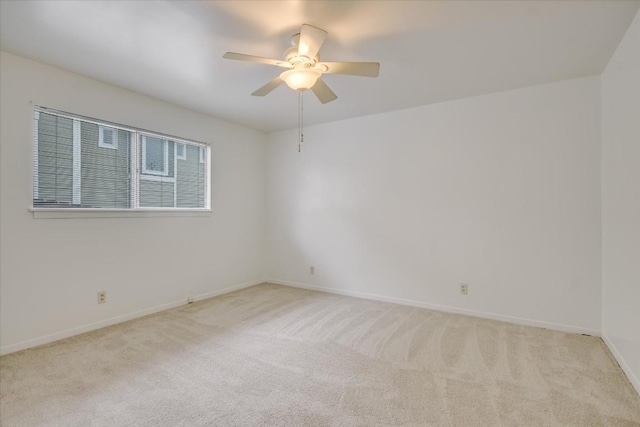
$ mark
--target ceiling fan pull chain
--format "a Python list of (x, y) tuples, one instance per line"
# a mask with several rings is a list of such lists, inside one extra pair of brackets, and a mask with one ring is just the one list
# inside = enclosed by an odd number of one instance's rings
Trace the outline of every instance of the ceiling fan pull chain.
[(301, 144), (303, 141), (303, 91), (298, 91), (298, 133), (299, 137), (298, 148), (298, 152), (301, 152)]
[(298, 152), (302, 151), (301, 150), (301, 131), (302, 133), (301, 126), (301, 92), (298, 91), (298, 142)]

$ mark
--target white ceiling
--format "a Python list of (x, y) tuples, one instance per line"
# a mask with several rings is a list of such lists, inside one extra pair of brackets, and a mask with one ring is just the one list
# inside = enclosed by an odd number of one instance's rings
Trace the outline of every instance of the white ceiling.
[(341, 75), (324, 75), (325, 82), (338, 94), (338, 100), (322, 106), (311, 93), (305, 94), (305, 124), (315, 124), (488, 93), (601, 73), (638, 9), (640, 1), (598, 1), (155, 1), (1, 1), (0, 6), (0, 41), (2, 49), (262, 131), (294, 128), (297, 124), (297, 94), (284, 84), (266, 97), (251, 97), (250, 93), (278, 75), (281, 69), (267, 65), (221, 59), (226, 50), (280, 59), (292, 36), (304, 22), (327, 30), (329, 34), (319, 54), (326, 61), (376, 61), (382, 63), (379, 78), (366, 78)]

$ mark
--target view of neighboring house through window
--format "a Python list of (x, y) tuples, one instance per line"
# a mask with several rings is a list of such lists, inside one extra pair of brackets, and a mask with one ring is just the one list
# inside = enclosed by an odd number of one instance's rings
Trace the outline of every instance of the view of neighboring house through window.
[(168, 176), (168, 163), (169, 157), (168, 152), (169, 140), (151, 136), (142, 135), (142, 165), (144, 174)]
[(168, 208), (209, 209), (209, 148), (204, 144), (73, 115), (37, 107), (34, 115), (33, 208), (96, 208), (125, 209)]
[(176, 157), (177, 159), (186, 160), (186, 153), (185, 144), (177, 143), (176, 146)]
[(113, 128), (109, 128), (104, 126), (99, 126), (99, 141), (98, 146), (104, 148), (118, 149), (118, 130)]

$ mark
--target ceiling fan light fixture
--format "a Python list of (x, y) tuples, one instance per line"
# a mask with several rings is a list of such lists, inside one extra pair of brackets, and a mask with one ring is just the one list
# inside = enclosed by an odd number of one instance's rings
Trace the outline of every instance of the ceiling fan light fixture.
[(313, 87), (322, 73), (318, 70), (310, 68), (294, 68), (296, 69), (287, 70), (280, 74), (280, 78), (292, 89), (302, 91)]
[(265, 96), (285, 82), (289, 88), (298, 91), (298, 127), (299, 133), (298, 152), (304, 139), (303, 130), (303, 92), (310, 89), (319, 101), (323, 104), (336, 100), (337, 96), (321, 78), (323, 73), (340, 74), (346, 74), (358, 76), (377, 77), (380, 64), (372, 62), (320, 62), (319, 51), (327, 35), (327, 31), (303, 23), (300, 33), (294, 34), (291, 38), (291, 47), (284, 52), (284, 61), (261, 57), (230, 52), (225, 53), (223, 57), (227, 59), (243, 60), (282, 67), (288, 69), (275, 78), (252, 93), (251, 96)]

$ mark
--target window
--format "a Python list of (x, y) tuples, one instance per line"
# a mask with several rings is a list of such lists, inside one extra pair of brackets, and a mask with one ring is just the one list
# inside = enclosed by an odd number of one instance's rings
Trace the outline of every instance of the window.
[(120, 210), (169, 209), (208, 210), (210, 205), (209, 184), (210, 173), (208, 148), (205, 144), (43, 108), (38, 106), (34, 112), (33, 207), (37, 209), (47, 208), (68, 209), (115, 209)]
[(180, 143), (176, 143), (176, 158), (182, 160), (186, 160), (186, 151), (185, 144)]
[(99, 126), (99, 139), (98, 146), (102, 148), (117, 149), (118, 147), (118, 133), (117, 129), (110, 128), (102, 126)]
[(161, 175), (168, 176), (168, 162), (169, 158), (168, 151), (168, 140), (152, 136), (142, 135), (142, 174)]

